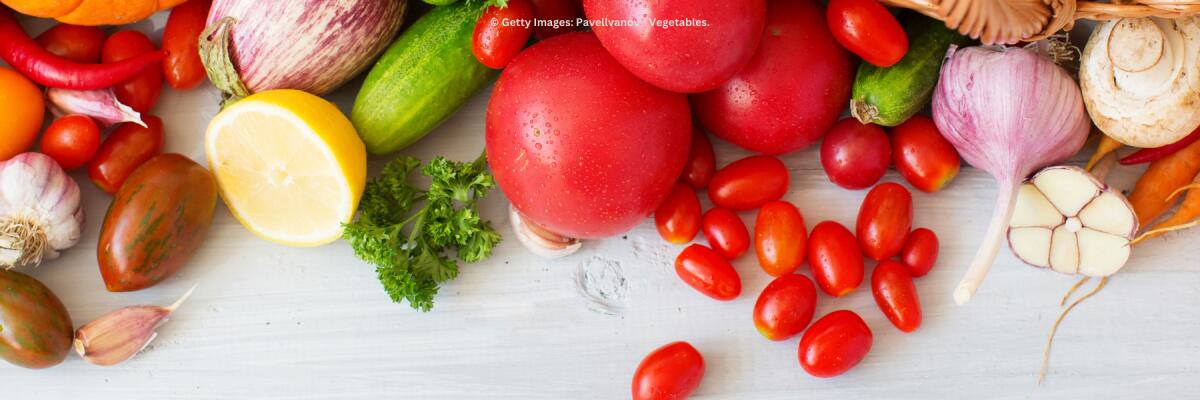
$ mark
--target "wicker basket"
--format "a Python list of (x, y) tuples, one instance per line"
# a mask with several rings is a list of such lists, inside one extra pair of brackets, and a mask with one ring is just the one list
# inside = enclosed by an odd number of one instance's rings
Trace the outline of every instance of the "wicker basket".
[(947, 22), (948, 26), (987, 44), (1011, 43), (1042, 39), (1065, 29), (1070, 29), (1076, 19), (1108, 20), (1121, 18), (1154, 16), (1172, 18), (1200, 15), (1200, 0), (1114, 0), (1110, 2), (1066, 0), (882, 0), (884, 4), (912, 9)]

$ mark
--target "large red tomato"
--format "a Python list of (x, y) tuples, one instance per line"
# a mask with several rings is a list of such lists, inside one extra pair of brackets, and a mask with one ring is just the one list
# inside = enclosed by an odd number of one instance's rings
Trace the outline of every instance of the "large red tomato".
[(692, 129), (686, 97), (654, 87), (632, 75), (607, 53), (593, 34), (579, 32), (552, 37), (527, 49), (511, 62), (496, 83), (487, 112), (487, 156), (500, 188), (524, 217), (557, 234), (584, 239), (617, 235), (637, 225), (655, 210), (677, 181), (689, 152)]
[(620, 0), (584, 0), (584, 8), (587, 16), (594, 21), (627, 21), (632, 23), (622, 24), (594, 23), (592, 29), (605, 47), (619, 62), (641, 79), (662, 88), (676, 92), (695, 93), (714, 89), (738, 72), (752, 57), (762, 36), (765, 18), (765, 0), (733, 0), (711, 1), (681, 0), (634, 1)]
[(853, 76), (853, 66), (850, 56), (835, 40), (827, 27), (822, 6), (815, 0), (772, 0), (767, 4), (768, 18), (759, 48), (748, 64), (728, 81), (714, 90), (692, 96), (692, 104), (700, 122), (716, 135), (750, 150), (766, 154), (782, 154), (803, 148), (815, 142), (832, 126), (848, 103)]

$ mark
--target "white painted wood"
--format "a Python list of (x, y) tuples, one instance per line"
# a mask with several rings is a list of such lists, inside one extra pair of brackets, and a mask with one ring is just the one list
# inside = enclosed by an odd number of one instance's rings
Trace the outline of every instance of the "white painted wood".
[[(369, 266), (356, 259), (344, 242), (315, 249), (290, 249), (253, 238), (221, 206), (207, 242), (184, 271), (155, 288), (122, 295), (105, 291), (94, 259), (99, 225), (109, 200), (80, 173), (74, 175), (83, 190), (89, 222), (83, 242), (60, 259), (29, 272), (59, 293), (77, 325), (121, 306), (144, 303), (168, 304), (194, 283), (200, 287), (144, 353), (117, 368), (94, 367), (73, 356), (55, 369), (36, 371), (0, 365), (0, 385), (7, 399), (235, 398), (240, 399), (626, 399), (632, 373), (641, 358), (656, 347), (675, 340), (689, 340), (705, 354), (708, 370), (696, 399), (892, 398), (1200, 398), (1200, 343), (1194, 336), (1200, 325), (1200, 263), (1192, 252), (1200, 246), (1200, 231), (1174, 234), (1138, 247), (1129, 263), (1103, 293), (1077, 308), (1061, 328), (1046, 384), (1034, 384), (1047, 331), (1060, 309), (1056, 303), (1075, 278), (1027, 267), (1003, 250), (986, 283), (967, 306), (955, 306), (950, 295), (984, 231), (995, 192), (990, 176), (969, 167), (946, 190), (935, 195), (915, 193), (917, 225), (933, 228), (943, 241), (941, 260), (929, 275), (917, 281), (925, 314), (923, 327), (908, 335), (894, 329), (877, 309), (865, 284), (846, 299), (819, 298), (818, 316), (839, 308), (853, 309), (865, 318), (875, 333), (875, 346), (862, 364), (841, 377), (817, 380), (798, 368), (796, 339), (768, 342), (752, 326), (750, 309), (768, 279), (750, 254), (735, 262), (745, 282), (739, 299), (723, 304), (699, 295), (675, 277), (671, 262), (681, 247), (666, 245), (646, 222), (624, 236), (589, 243), (573, 257), (549, 262), (529, 256), (509, 235), (490, 261), (464, 267), (460, 278), (444, 287), (433, 312), (425, 314), (389, 302)], [(809, 226), (830, 218), (852, 227), (863, 192), (842, 190), (827, 181), (812, 149), (784, 157), (794, 177), (787, 199), (799, 205)], [(202, 160), (202, 132), (216, 109), (217, 95), (209, 88), (185, 93), (166, 91), (158, 109), (168, 128), (168, 149)], [(427, 139), (405, 152), (427, 158), (437, 154), (470, 160), (481, 151), (487, 95), (482, 93)], [(586, 302), (575, 285), (582, 270), (618, 269), (628, 283), (617, 313)], [(484, 215), (506, 228), (506, 201), (498, 194), (486, 200)], [(1137, 170), (1122, 168), (1109, 180), (1119, 187), (1130, 188)], [(718, 141), (721, 165), (748, 153)], [(358, 82), (330, 97), (347, 110)], [(161, 30), (162, 14), (140, 28)], [(37, 32), (47, 24), (26, 21)], [(373, 159), (374, 172), (386, 159)], [(886, 181), (902, 181), (893, 171)]]

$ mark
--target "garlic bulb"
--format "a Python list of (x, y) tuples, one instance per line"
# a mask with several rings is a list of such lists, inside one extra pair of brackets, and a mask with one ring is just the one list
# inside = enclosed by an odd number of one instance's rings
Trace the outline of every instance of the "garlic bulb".
[(1200, 125), (1200, 65), (1200, 16), (1174, 19), (1150, 18), (1129, 18), (1106, 22), (1096, 28), (1083, 51), (1079, 76), (1081, 88), (1091, 120), (1107, 135), (1126, 145), (1148, 148), (1170, 144), (1186, 136)]
[(36, 265), (44, 260), (57, 258), (60, 252), (76, 245), (80, 239), (84, 216), (81, 204), (79, 187), (50, 157), (39, 153), (24, 153), (0, 164), (0, 268), (10, 269), (17, 266)]
[(536, 255), (546, 259), (555, 259), (570, 255), (578, 251), (582, 245), (578, 239), (564, 237), (553, 233), (524, 219), (520, 213), (511, 204), (509, 209), (510, 224), (520, 243), (527, 249)]

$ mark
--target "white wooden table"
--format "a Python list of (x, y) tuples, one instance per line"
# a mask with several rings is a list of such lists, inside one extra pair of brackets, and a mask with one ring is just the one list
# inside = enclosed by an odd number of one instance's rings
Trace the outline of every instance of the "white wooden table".
[[(121, 306), (149, 303), (168, 304), (194, 284), (199, 288), (143, 353), (123, 365), (107, 368), (91, 366), (73, 355), (57, 368), (35, 371), (0, 365), (0, 387), (10, 399), (228, 398), (233, 399), (628, 399), (631, 376), (641, 358), (660, 345), (677, 340), (691, 341), (706, 357), (707, 373), (695, 399), (897, 398), (1200, 398), (1200, 308), (1200, 230), (1174, 234), (1138, 247), (1128, 265), (1102, 293), (1077, 308), (1060, 329), (1046, 384), (1035, 385), (1046, 333), (1059, 311), (1058, 300), (1075, 278), (1027, 267), (1003, 250), (985, 285), (967, 306), (955, 306), (950, 294), (983, 234), (996, 191), (989, 175), (967, 167), (946, 190), (933, 196), (915, 192), (916, 225), (932, 228), (942, 239), (941, 258), (931, 273), (917, 281), (924, 310), (924, 325), (912, 335), (898, 332), (877, 309), (866, 284), (842, 300), (820, 295), (817, 315), (846, 307), (861, 314), (874, 331), (875, 342), (867, 358), (851, 372), (833, 379), (810, 378), (797, 364), (797, 338), (775, 343), (762, 338), (753, 327), (750, 309), (769, 279), (749, 253), (735, 263), (745, 284), (742, 296), (724, 304), (695, 293), (675, 276), (671, 262), (682, 247), (665, 244), (648, 221), (623, 236), (592, 242), (572, 257), (548, 262), (531, 256), (510, 236), (504, 199), (499, 190), (484, 203), (484, 212), (507, 237), (489, 261), (463, 267), (460, 278), (444, 286), (433, 311), (425, 314), (390, 302), (376, 280), (373, 268), (355, 258), (345, 242), (307, 250), (270, 244), (247, 233), (221, 205), (206, 243), (179, 274), (155, 287), (135, 293), (106, 293), (94, 258), (99, 228), (109, 200), (80, 173), (74, 174), (86, 197), (87, 227), (82, 243), (59, 259), (27, 272), (46, 283), (66, 303), (77, 326)], [(799, 205), (809, 226), (830, 218), (852, 227), (864, 191), (844, 191), (826, 180), (814, 149), (783, 157), (794, 177), (786, 199)], [(216, 113), (218, 96), (210, 87), (185, 93), (166, 91), (158, 108), (167, 126), (167, 149), (203, 161), (202, 138), (207, 121)], [(472, 159), (483, 149), (486, 91), (406, 154)], [(717, 140), (720, 165), (748, 153)], [(348, 111), (359, 81), (329, 97)], [(1138, 171), (1119, 168), (1109, 181), (1128, 189)], [(138, 28), (161, 31), (162, 14)], [(24, 21), (36, 33), (49, 26), (43, 22)], [(614, 300), (602, 305), (590, 300), (599, 294)], [(370, 160), (375, 173), (387, 158)], [(893, 171), (884, 180), (902, 181)]]

